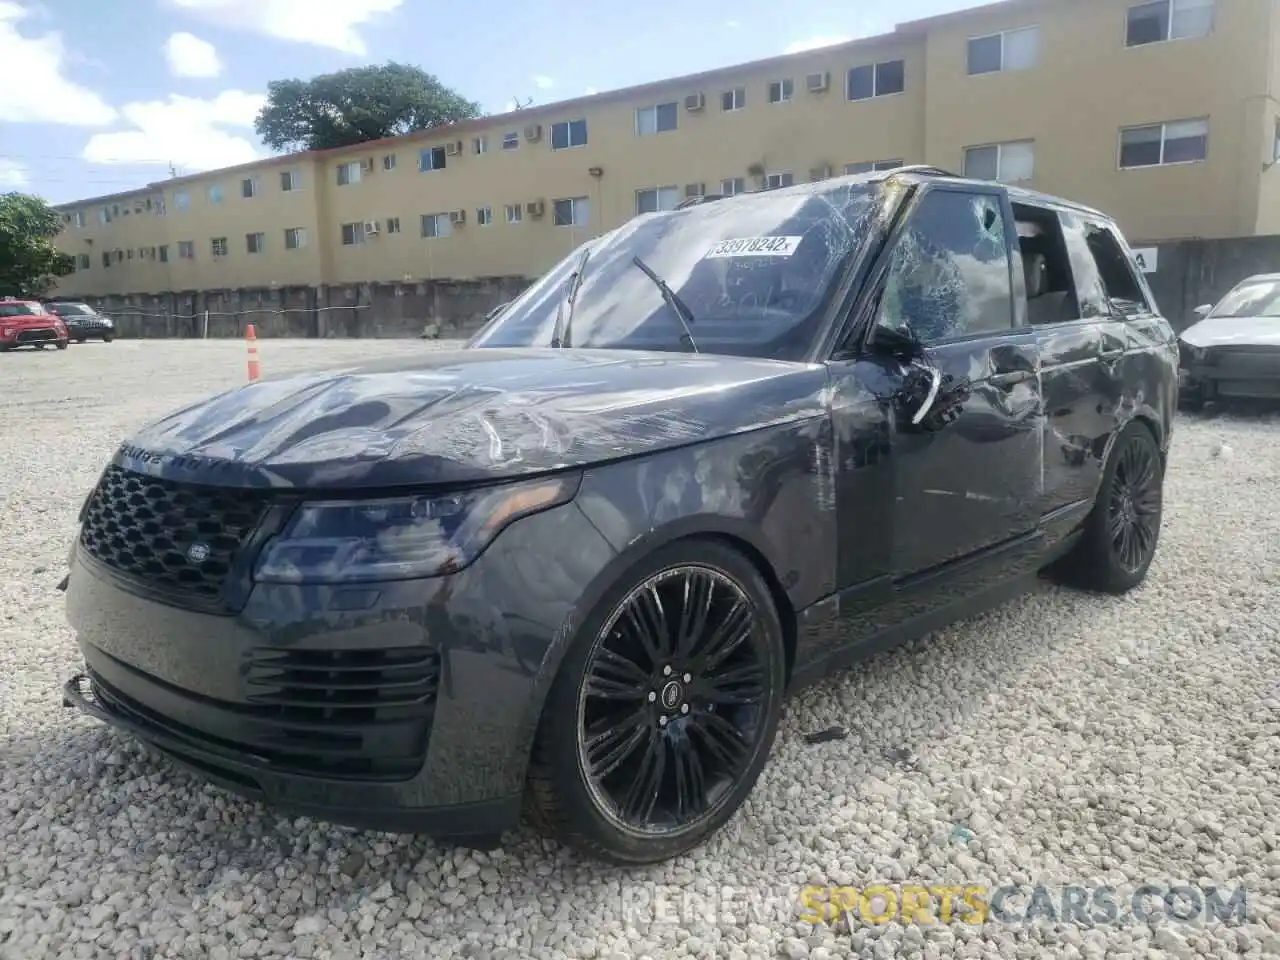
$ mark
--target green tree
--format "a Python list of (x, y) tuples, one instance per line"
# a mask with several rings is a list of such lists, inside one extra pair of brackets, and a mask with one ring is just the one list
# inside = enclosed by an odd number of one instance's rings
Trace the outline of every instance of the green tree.
[(255, 130), (267, 146), (279, 151), (331, 149), (391, 137), (478, 117), (481, 107), (441, 83), (438, 78), (414, 66), (392, 63), (362, 67), (317, 76), (309, 80), (287, 79), (269, 83), (266, 103), (255, 121)]
[(0, 194), (0, 296), (33, 297), (44, 295), (58, 277), (74, 272), (74, 258), (59, 251), (53, 242), (63, 227), (61, 216), (39, 197), (15, 192)]

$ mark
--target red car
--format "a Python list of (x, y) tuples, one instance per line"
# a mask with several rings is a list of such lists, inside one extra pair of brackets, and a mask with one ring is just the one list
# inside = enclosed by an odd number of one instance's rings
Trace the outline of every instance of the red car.
[(30, 345), (42, 350), (47, 343), (52, 343), (60, 350), (67, 349), (69, 342), (68, 331), (62, 319), (35, 300), (0, 299), (0, 352)]

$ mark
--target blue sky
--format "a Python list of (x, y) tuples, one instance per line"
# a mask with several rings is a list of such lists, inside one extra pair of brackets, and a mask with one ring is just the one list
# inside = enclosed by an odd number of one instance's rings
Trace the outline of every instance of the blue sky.
[(56, 203), (130, 189), (176, 172), (189, 173), (247, 161), (266, 154), (251, 127), (269, 80), (313, 75), (362, 64), (396, 60), (419, 65), (494, 113), (507, 110), (513, 97), (545, 103), (890, 30), (899, 22), (975, 5), (969, 0), (898, 0), (894, 4), (838, 0), (780, 3), (776, 0), (739, 0), (725, 5), (691, 4), (684, 0), (651, 0), (645, 5), (615, 2), (593, 8), (568, 0), (470, 0), (466, 4), (400, 0), (0, 0), (0, 190), (21, 189), (41, 194)]

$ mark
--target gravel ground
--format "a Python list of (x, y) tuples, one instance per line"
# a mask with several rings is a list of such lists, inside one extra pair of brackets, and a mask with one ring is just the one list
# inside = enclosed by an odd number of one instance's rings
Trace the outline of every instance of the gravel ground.
[[(524, 829), (490, 855), (443, 849), (421, 839), (354, 832), (276, 814), (197, 782), (130, 741), (60, 706), (59, 685), (79, 664), (57, 591), (80, 502), (121, 436), (147, 419), (244, 380), (240, 343), (121, 343), (0, 356), (0, 487), (6, 495), (0, 508), (0, 958), (48, 957), (726, 957), (1161, 957), (1280, 956), (1280, 602), (1280, 418), (1241, 412), (1178, 422), (1161, 547), (1147, 585), (1126, 598), (1108, 600), (1052, 587), (823, 683), (791, 703), (772, 760), (751, 800), (723, 835), (691, 856), (648, 870), (618, 871), (579, 861)], [(1117, 887), (1190, 883), (1247, 889), (1246, 922), (1192, 925), (1121, 922), (1091, 929), (1078, 923), (806, 924), (799, 919), (802, 885), (1045, 884), (1056, 899), (1062, 884)], [(416, 342), (259, 342), (267, 374), (424, 347)], [(838, 725), (853, 731), (849, 739), (809, 746), (802, 734)]]

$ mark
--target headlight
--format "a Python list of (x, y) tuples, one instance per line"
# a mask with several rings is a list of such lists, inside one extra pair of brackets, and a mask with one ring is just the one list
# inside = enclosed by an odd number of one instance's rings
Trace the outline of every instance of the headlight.
[(1182, 366), (1187, 367), (1192, 363), (1197, 363), (1202, 362), (1206, 359), (1207, 351), (1205, 348), (1194, 346), (1184, 341), (1179, 340), (1179, 345), (1180, 357)]
[(442, 495), (360, 501), (311, 502), (301, 505), (280, 535), (266, 544), (254, 577), (261, 583), (316, 584), (398, 580), (446, 575), (467, 567), (504, 528), (520, 518), (569, 502), (578, 490), (580, 474)]

